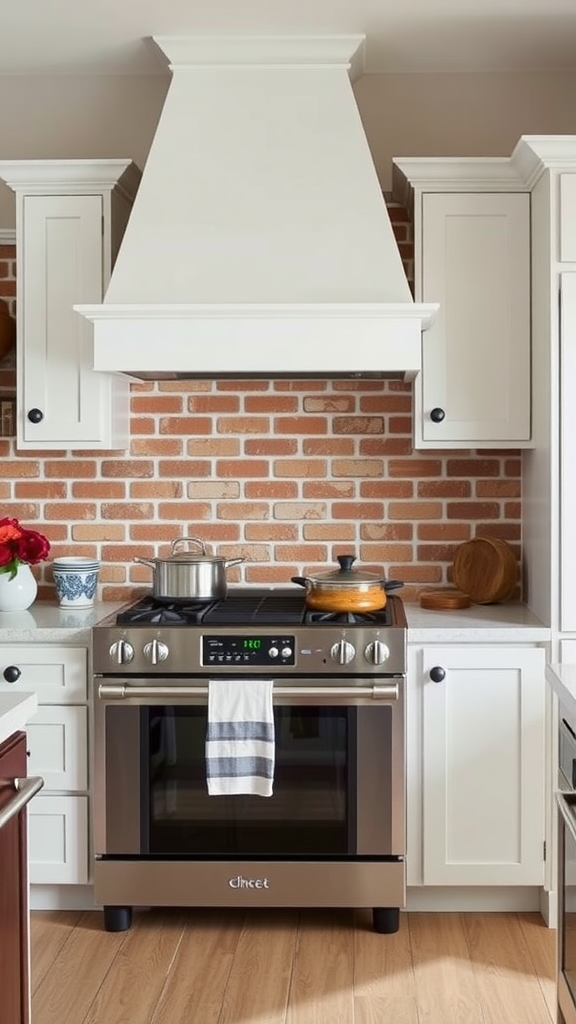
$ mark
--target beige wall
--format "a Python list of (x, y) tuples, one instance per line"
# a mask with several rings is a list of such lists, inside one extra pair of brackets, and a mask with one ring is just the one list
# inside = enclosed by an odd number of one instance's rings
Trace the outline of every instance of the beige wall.
[(355, 84), (355, 94), (383, 189), (391, 189), (391, 166), (393, 157), (436, 156), (509, 156), (521, 135), (538, 134), (576, 134), (576, 73), (549, 72), (523, 75), (503, 74), (446, 74), (366, 75)]
[[(393, 156), (508, 156), (521, 134), (576, 134), (576, 72), (542, 72), (528, 74), (443, 74), (367, 75), (356, 81), (354, 89), (383, 189), (391, 188), (391, 163)], [(164, 76), (7, 77), (1, 78), (3, 100), (0, 106), (0, 159), (129, 157), (143, 168), (169, 82)], [(14, 205), (12, 193), (0, 183), (0, 228), (14, 227)]]

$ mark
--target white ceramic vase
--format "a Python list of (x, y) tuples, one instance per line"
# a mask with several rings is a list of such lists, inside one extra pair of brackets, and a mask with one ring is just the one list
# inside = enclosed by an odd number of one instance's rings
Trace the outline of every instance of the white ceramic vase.
[(37, 582), (28, 564), (21, 564), (18, 568), (16, 575), (10, 580), (10, 573), (0, 573), (0, 611), (5, 612), (25, 610), (31, 606), (37, 595)]

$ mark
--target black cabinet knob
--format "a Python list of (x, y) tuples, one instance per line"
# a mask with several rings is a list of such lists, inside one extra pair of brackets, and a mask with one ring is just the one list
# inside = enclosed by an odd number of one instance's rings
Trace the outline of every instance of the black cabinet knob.
[(10, 683), (14, 683), (20, 678), (21, 674), (21, 670), (17, 666), (13, 665), (8, 665), (3, 672), (3, 676), (6, 682)]
[(430, 415), (430, 419), (435, 423), (439, 423), (443, 421), (445, 417), (445, 412), (441, 407), (436, 407), (431, 410)]
[(29, 421), (35, 424), (39, 423), (43, 420), (44, 416), (43, 412), (40, 409), (34, 408), (28, 411), (27, 417)]
[(436, 683), (440, 683), (445, 679), (446, 673), (444, 668), (440, 666), (433, 666), (429, 672), (429, 676), (432, 681)]

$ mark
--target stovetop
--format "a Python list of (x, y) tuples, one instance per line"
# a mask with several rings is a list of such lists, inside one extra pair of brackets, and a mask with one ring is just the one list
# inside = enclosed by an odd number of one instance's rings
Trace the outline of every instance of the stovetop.
[(93, 630), (93, 661), (95, 674), (109, 676), (191, 676), (227, 674), (338, 676), (404, 674), (406, 665), (406, 617), (400, 597), (388, 595), (385, 609), (360, 615), (318, 613), (306, 609), (304, 590), (238, 588), (231, 589), (222, 601), (186, 604), (158, 602), (149, 594), (99, 623)]
[(211, 602), (160, 602), (150, 594), (117, 612), (115, 623), (121, 625), (146, 625), (185, 626), (201, 624), (209, 626), (242, 625), (304, 625), (323, 624), (393, 625), (398, 623), (400, 605), (389, 597), (385, 608), (376, 612), (353, 613), (331, 613), (314, 611), (306, 608), (304, 596), (299, 590), (238, 589), (228, 591), (227, 598)]

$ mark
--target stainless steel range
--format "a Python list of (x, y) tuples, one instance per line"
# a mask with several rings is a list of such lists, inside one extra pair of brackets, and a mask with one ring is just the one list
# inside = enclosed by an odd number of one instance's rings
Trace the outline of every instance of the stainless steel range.
[[(129, 928), (133, 906), (287, 907), (372, 907), (374, 928), (381, 933), (398, 930), (399, 911), (405, 904), (405, 718), (406, 620), (401, 599), (389, 595), (384, 610), (356, 616), (309, 612), (301, 590), (233, 588), (225, 599), (211, 604), (159, 604), (148, 597), (101, 622), (93, 631), (94, 701), (95, 899), (104, 908), (105, 929), (113, 931)], [(247, 795), (208, 796), (205, 754), (209, 682), (222, 677), (242, 683), (261, 678), (272, 680), (275, 757), (273, 794), (269, 797)]]

